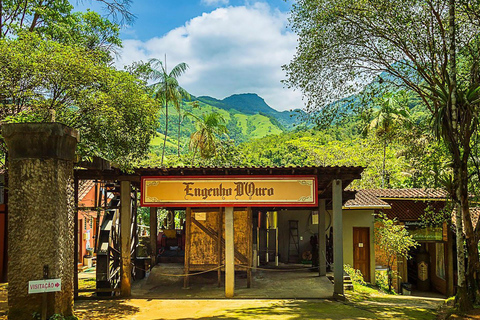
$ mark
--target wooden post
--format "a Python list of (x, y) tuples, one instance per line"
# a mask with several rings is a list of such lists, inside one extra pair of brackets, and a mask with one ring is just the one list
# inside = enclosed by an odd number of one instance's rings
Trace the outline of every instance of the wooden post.
[(234, 256), (234, 207), (226, 207), (225, 210), (225, 296), (228, 298), (233, 298), (234, 296), (235, 275)]
[(222, 265), (222, 241), (223, 233), (222, 235), (223, 223), (223, 207), (220, 207), (218, 212), (217, 227), (217, 252), (218, 266), (217, 275), (218, 279), (217, 282), (219, 288), (221, 285), (221, 270), (220, 266)]
[(256, 262), (256, 266), (254, 267), (260, 266), (260, 236), (261, 218), (262, 212), (260, 211), (258, 212), (257, 231), (256, 235), (257, 237), (257, 247), (256, 253), (257, 251)]
[(121, 254), (121, 296), (126, 297), (131, 296), (131, 281), (132, 283), (131, 274), (131, 222), (132, 218), (131, 201), (131, 188), (130, 181), (121, 181), (120, 202), (121, 205), (120, 210), (120, 225), (121, 229), (120, 232)]
[(79, 183), (78, 178), (74, 178), (74, 204), (75, 208), (74, 213), (74, 298), (78, 298), (78, 258), (79, 254), (78, 249), (79, 246), (78, 241), (79, 234), (78, 217), (78, 205), (79, 199), (78, 201)]
[(446, 225), (447, 231), (447, 242), (445, 243), (446, 247), (446, 268), (447, 288), (446, 293), (448, 298), (449, 297), (455, 295), (454, 286), (454, 273), (453, 266), (454, 260), (453, 249), (454, 247), (453, 234), (449, 227), (447, 226)]
[(247, 288), (251, 288), (252, 276), (252, 263), (253, 257), (252, 257), (253, 229), (252, 231), (253, 225), (252, 220), (253, 220), (252, 216), (252, 212), (251, 207), (247, 208), (248, 220), (247, 226), (248, 238), (248, 242), (249, 244), (247, 250), (248, 261), (247, 272)]
[(188, 272), (189, 274), (190, 256), (190, 248), (191, 242), (190, 244), (191, 222), (191, 208), (187, 208), (186, 211), (185, 233), (186, 237), (185, 242), (185, 247), (184, 268), (184, 272), (186, 275), (184, 278), (184, 288), (188, 288), (189, 286), (189, 279)]
[(336, 179), (332, 183), (332, 190), (333, 212), (333, 229), (334, 263), (334, 297), (344, 299), (343, 267), (343, 232), (342, 209), (342, 180)]
[(155, 207), (151, 207), (150, 210), (150, 234), (151, 256), (151, 269), (156, 265), (157, 261), (156, 257), (157, 257), (158, 252), (157, 245), (157, 208)]
[(325, 235), (326, 215), (326, 199), (319, 199), (318, 216), (318, 239), (319, 261), (319, 276), (326, 276), (327, 263), (326, 258), (326, 239)]

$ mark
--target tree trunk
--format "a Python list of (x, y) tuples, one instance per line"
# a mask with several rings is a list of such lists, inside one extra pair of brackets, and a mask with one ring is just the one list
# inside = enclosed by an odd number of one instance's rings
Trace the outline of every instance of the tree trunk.
[(180, 108), (178, 111), (178, 118), (179, 116), (178, 123), (178, 129), (177, 146), (177, 154), (179, 158), (180, 156), (180, 144), (181, 128), (181, 117)]
[[(456, 237), (457, 259), (457, 269), (458, 275), (457, 286), (456, 303), (459, 310), (464, 311), (470, 310), (473, 306), (468, 296), (467, 288), (465, 260), (464, 235), (463, 226), (463, 210), (465, 206), (465, 203), (462, 199), (463, 188), (462, 185), (461, 173), (462, 169), (460, 165), (454, 169), (454, 181), (456, 181), (456, 197), (458, 205), (456, 211)], [(468, 197), (467, 199), (467, 211), (468, 209)]]
[(460, 311), (465, 311), (472, 308), (472, 303), (468, 296), (467, 289), (465, 261), (464, 236), (463, 223), (463, 209), (468, 210), (468, 180), (462, 178), (467, 176), (467, 167), (464, 168), (459, 143), (457, 96), (457, 82), (456, 75), (457, 71), (456, 60), (456, 41), (455, 0), (449, 0), (449, 30), (450, 34), (449, 63), (450, 71), (449, 75), (451, 87), (450, 98), (450, 116), (451, 114), (449, 140), (454, 167), (455, 197), (457, 203), (456, 218), (456, 235), (458, 279), (456, 300), (457, 306)]
[(386, 148), (387, 144), (385, 140), (384, 142), (383, 151), (383, 156), (382, 173), (382, 188), (385, 188), (385, 169), (386, 153)]
[(166, 125), (165, 130), (164, 143), (162, 152), (161, 165), (162, 167), (164, 162), (164, 157), (165, 153), (166, 145), (168, 130), (168, 102), (165, 103), (166, 109), (166, 114), (165, 112), (166, 118)]
[[(468, 257), (468, 263), (466, 271), (466, 275), (468, 287), (468, 293), (470, 296), (469, 302), (478, 302), (480, 298), (479, 283), (479, 273), (480, 265), (478, 247), (478, 237), (474, 230), (470, 213), (468, 194), (468, 168), (467, 157), (464, 156), (459, 174), (461, 183), (459, 187), (459, 202), (460, 200), (463, 227), (465, 236), (465, 241)], [(464, 152), (469, 152), (469, 147), (464, 148)]]

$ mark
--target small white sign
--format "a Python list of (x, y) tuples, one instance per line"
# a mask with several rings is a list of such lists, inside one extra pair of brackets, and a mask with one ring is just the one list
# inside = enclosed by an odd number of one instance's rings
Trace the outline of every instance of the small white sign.
[(358, 243), (358, 246), (361, 248), (365, 247), (364, 246), (364, 244), (362, 243)]
[(207, 217), (207, 213), (205, 212), (195, 212), (195, 220), (200, 221), (205, 221)]
[(41, 280), (29, 281), (28, 288), (28, 294), (37, 293), (52, 292), (61, 291), (61, 279), (48, 279), (44, 280)]
[(318, 211), (312, 211), (312, 224), (318, 224), (319, 222), (319, 220)]

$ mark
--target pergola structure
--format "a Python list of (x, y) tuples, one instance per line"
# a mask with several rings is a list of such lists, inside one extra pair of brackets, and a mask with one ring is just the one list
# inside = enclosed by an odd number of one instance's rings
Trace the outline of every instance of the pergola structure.
[[(332, 209), (333, 214), (334, 258), (334, 296), (343, 296), (343, 250), (342, 227), (342, 205), (348, 200), (354, 198), (356, 192), (343, 190), (354, 180), (361, 178), (364, 167), (327, 166), (323, 167), (179, 167), (141, 168), (127, 174), (118, 169), (100, 166), (96, 169), (75, 169), (75, 185), (77, 189), (79, 180), (94, 180), (119, 183), (120, 187), (119, 193), (120, 203), (119, 207), (121, 228), (120, 237), (120, 263), (121, 273), (118, 291), (124, 296), (130, 295), (131, 285), (131, 263), (132, 233), (136, 229), (130, 227), (132, 222), (132, 188), (139, 189), (144, 177), (155, 177), (160, 180), (189, 178), (212, 178), (228, 181), (230, 176), (235, 179), (254, 177), (258, 180), (275, 178), (282, 179), (292, 179), (298, 177), (312, 177), (315, 181), (315, 198), (312, 205), (288, 204), (288, 208), (318, 210), (319, 214), (318, 230), (321, 235), (325, 230), (325, 217), (327, 209)], [(234, 297), (234, 244), (233, 215), (235, 202), (223, 203), (219, 200), (210, 205), (223, 208), (225, 215), (225, 293), (226, 297)], [(324, 237), (319, 237), (319, 276), (326, 275), (326, 260), (325, 256), (326, 244)], [(250, 204), (243, 202), (242, 207), (270, 209), (275, 210), (282, 208), (282, 204), (274, 203), (264, 203), (260, 202)], [(166, 207), (174, 209), (182, 209), (198, 206), (198, 202), (179, 204), (149, 204), (150, 207)], [(156, 239), (156, 210), (151, 210), (151, 242), (155, 247)]]

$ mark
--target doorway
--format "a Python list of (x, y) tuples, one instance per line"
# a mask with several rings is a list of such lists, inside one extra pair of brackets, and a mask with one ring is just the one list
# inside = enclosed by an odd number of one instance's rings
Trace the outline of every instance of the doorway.
[(353, 245), (354, 267), (355, 269), (360, 270), (366, 282), (370, 282), (370, 227), (353, 227)]

